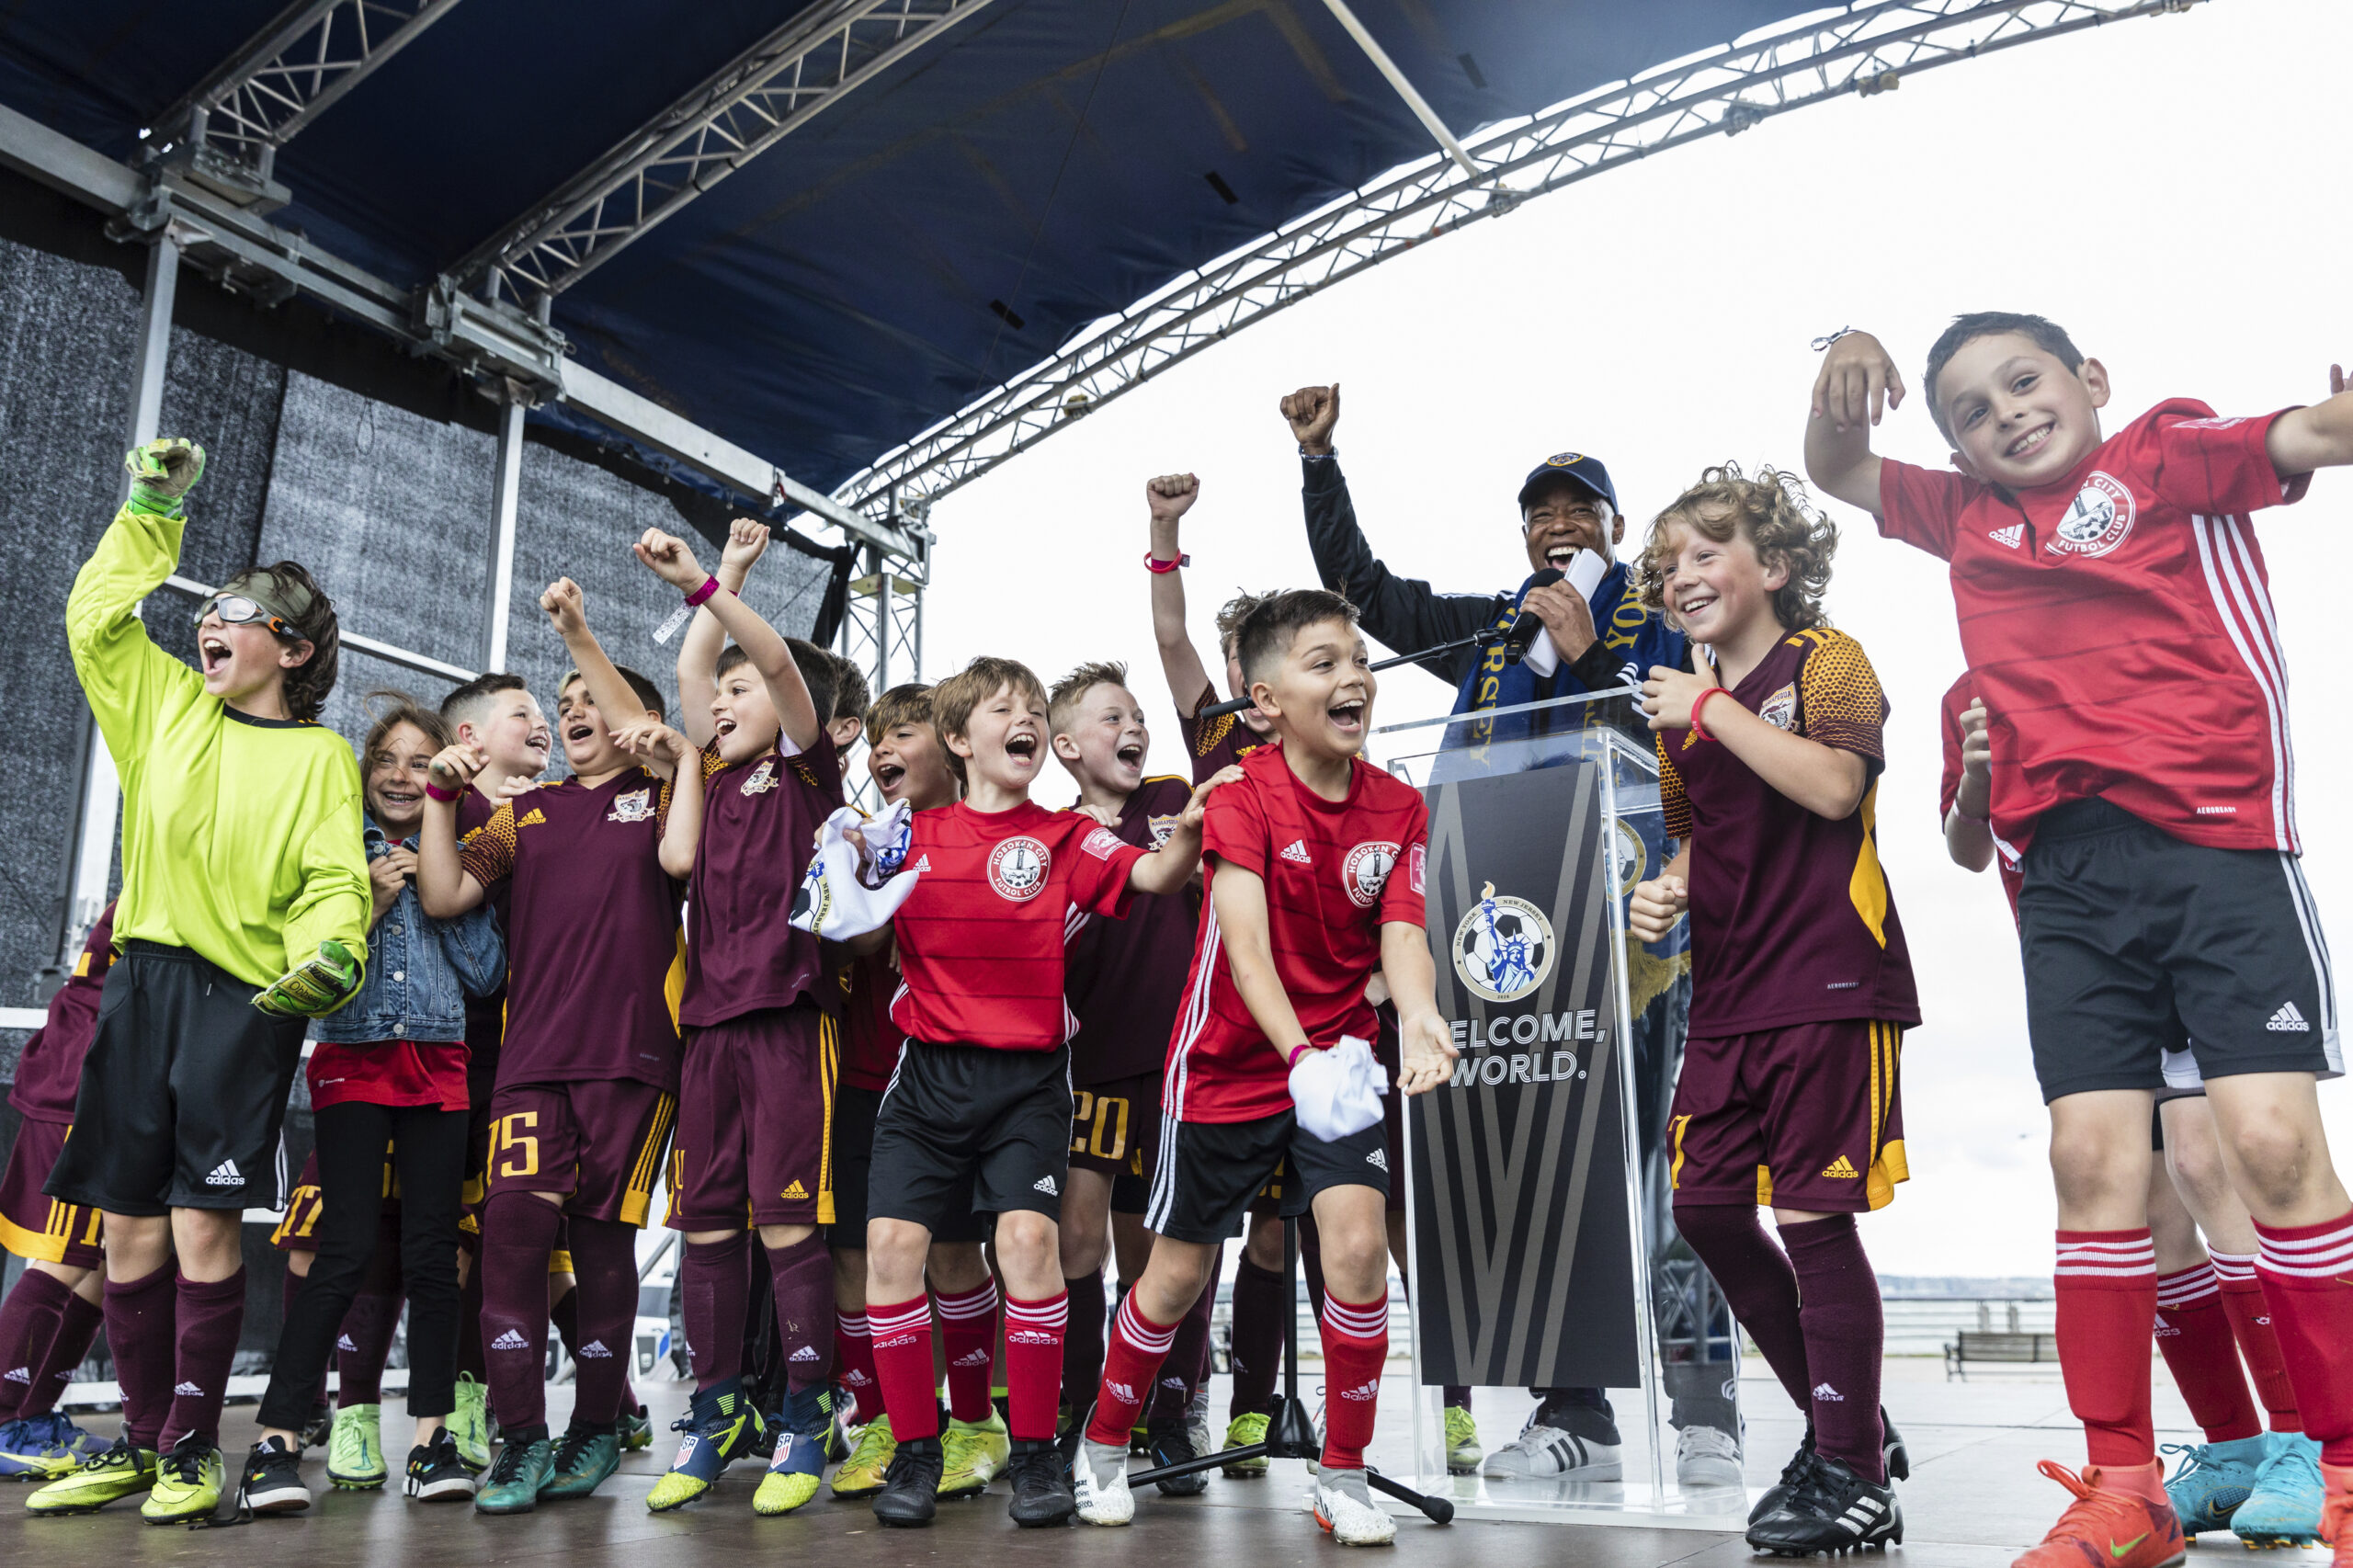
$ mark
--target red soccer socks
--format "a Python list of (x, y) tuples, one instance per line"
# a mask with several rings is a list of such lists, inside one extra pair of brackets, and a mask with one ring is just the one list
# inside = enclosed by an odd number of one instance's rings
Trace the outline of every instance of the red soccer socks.
[(1137, 1308), (1134, 1290), (1130, 1290), (1114, 1317), (1092, 1421), (1087, 1429), (1087, 1441), (1124, 1448), (1176, 1335), (1178, 1324), (1154, 1324)]
[(975, 1288), (960, 1293), (938, 1293), (936, 1298), (943, 1345), (950, 1414), (956, 1420), (970, 1424), (986, 1422), (992, 1411), (994, 1349), (997, 1333), (999, 1294), (993, 1278)]
[(926, 1294), (896, 1304), (870, 1303), (868, 1313), (872, 1349), (883, 1407), (891, 1417), (892, 1436), (902, 1444), (938, 1436), (939, 1427), (934, 1375), (930, 1300)]
[(2230, 1255), (2210, 1249), (2210, 1259), (2219, 1285), (2223, 1307), (2256, 1394), (2273, 1431), (2302, 1431), (2301, 1417), (2274, 1327), (2270, 1311), (2256, 1272), (2257, 1255)]
[(2305, 1433), (2321, 1443), (2324, 1461), (2334, 1467), (2353, 1467), (2353, 1361), (2346, 1352), (2353, 1343), (2353, 1210), (2320, 1224), (2281, 1227), (2256, 1223), (2261, 1247), (2258, 1274)]
[(1013, 1441), (1051, 1441), (1056, 1435), (1067, 1295), (1059, 1291), (1053, 1297), (1029, 1301), (1007, 1297), (1005, 1302), (1005, 1328), (1008, 1433)]
[(2148, 1228), (2127, 1231), (2056, 1233), (2056, 1339), (2071, 1409), (2085, 1425), (2090, 1465), (2118, 1472), (2155, 1461), (2146, 1332), (2156, 1312), (2155, 1255)]
[(1331, 1469), (1361, 1470), (1364, 1466), (1363, 1451), (1373, 1436), (1381, 1374), (1388, 1349), (1389, 1304), (1385, 1296), (1364, 1303), (1348, 1303), (1327, 1292), (1319, 1323), (1324, 1356), (1327, 1392), (1326, 1428), (1322, 1464)]
[(2232, 1325), (2211, 1265), (2201, 1264), (2156, 1278), (2155, 1341), (2196, 1422), (2201, 1426), (2210, 1444), (2256, 1437), (2263, 1430), (2241, 1369)]

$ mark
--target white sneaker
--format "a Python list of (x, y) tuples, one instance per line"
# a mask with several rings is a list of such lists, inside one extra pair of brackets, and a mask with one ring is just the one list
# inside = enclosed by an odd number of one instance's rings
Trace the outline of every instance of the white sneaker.
[(1119, 1452), (1108, 1480), (1098, 1481), (1096, 1467), (1089, 1450), (1100, 1446), (1086, 1442), (1072, 1468), (1078, 1518), (1087, 1524), (1108, 1527), (1126, 1526), (1133, 1520), (1135, 1504), (1126, 1475), (1126, 1454)]
[(1740, 1487), (1744, 1484), (1741, 1445), (1732, 1435), (1713, 1426), (1696, 1425), (1678, 1429), (1675, 1469), (1678, 1484), (1685, 1488)]
[(1337, 1472), (1337, 1484), (1327, 1484), (1319, 1466), (1314, 1492), (1313, 1514), (1319, 1525), (1330, 1532), (1336, 1543), (1344, 1546), (1386, 1545), (1394, 1541), (1396, 1522), (1386, 1511), (1371, 1504), (1362, 1471)]
[(1622, 1447), (1588, 1441), (1563, 1429), (1530, 1424), (1514, 1442), (1487, 1455), (1482, 1470), (1486, 1477), (1501, 1479), (1566, 1479), (1579, 1481), (1616, 1481), (1622, 1478)]

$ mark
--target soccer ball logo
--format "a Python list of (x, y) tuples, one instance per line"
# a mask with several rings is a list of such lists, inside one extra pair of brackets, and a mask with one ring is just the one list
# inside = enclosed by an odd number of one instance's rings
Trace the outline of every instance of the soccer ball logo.
[(991, 886), (1003, 897), (1014, 903), (1024, 903), (1035, 897), (1046, 885), (1050, 852), (1040, 841), (1024, 835), (1002, 841), (992, 852), (987, 868)]
[(1354, 846), (1346, 857), (1343, 867), (1344, 885), (1352, 902), (1359, 907), (1370, 908), (1378, 902), (1397, 859), (1399, 846), (1393, 842), (1370, 841)]
[(1615, 824), (1613, 867), (1617, 893), (1620, 898), (1627, 897), (1643, 879), (1648, 864), (1648, 851), (1637, 828), (1628, 820), (1620, 817)]
[(1492, 883), (1485, 884), (1480, 901), (1464, 916), (1455, 930), (1453, 958), (1458, 975), (1472, 993), (1491, 1002), (1512, 1002), (1536, 989), (1550, 973), (1555, 959), (1554, 933), (1544, 913), (1529, 901), (1495, 893)]
[(2088, 476), (2060, 523), (2051, 547), (2055, 551), (2095, 557), (2106, 554), (2122, 543), (2131, 531), (2135, 518), (2135, 501), (2131, 489), (2104, 472), (2096, 471)]

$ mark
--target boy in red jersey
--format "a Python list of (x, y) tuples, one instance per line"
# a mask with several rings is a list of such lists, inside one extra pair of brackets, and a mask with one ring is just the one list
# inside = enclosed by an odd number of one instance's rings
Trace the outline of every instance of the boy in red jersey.
[(1434, 972), (1422, 926), (1427, 812), (1419, 793), (1361, 759), (1376, 686), (1351, 605), (1329, 591), (1279, 593), (1255, 608), (1239, 627), (1237, 654), (1250, 694), (1281, 742), (1245, 757), (1238, 782), (1211, 798), (1204, 829), (1210, 895), (1167, 1062), (1162, 1134), (1147, 1223), (1157, 1237), (1146, 1270), (1120, 1307), (1077, 1471), (1081, 1517), (1097, 1525), (1126, 1525), (1134, 1512), (1125, 1473), (1126, 1433), (1183, 1316), (1205, 1287), (1211, 1258), (1267, 1179), (1282, 1169), (1285, 1211), (1316, 1213), (1326, 1291), (1321, 1320), (1330, 1404), (1315, 1495), (1316, 1518), (1345, 1545), (1393, 1540), (1394, 1523), (1370, 1502), (1363, 1470), (1387, 1345), (1386, 1148), (1381, 1122), (1330, 1142), (1299, 1125), (1289, 1078), (1303, 1053), (1376, 1033), (1366, 985), (1377, 969), (1385, 974), (1401, 1017), (1404, 1092), (1420, 1093), (1443, 1082), (1455, 1050), (1434, 1002)]
[[(1088, 922), (1072, 944), (1067, 990), (1079, 1028), (1072, 1041), (1074, 1117), (1061, 1236), (1063, 1273), (1074, 1303), (1063, 1363), (1063, 1387), (1073, 1395), (1095, 1386), (1102, 1373), (1105, 1302), (1103, 1272), (1114, 1214), (1130, 1215), (1140, 1233), (1143, 1194), (1121, 1203), (1120, 1176), (1148, 1177), (1156, 1158), (1163, 1067), (1182, 994), (1198, 908), (1189, 888), (1176, 895), (1142, 897), (1119, 923)], [(1195, 786), (1185, 778), (1143, 775), (1151, 735), (1122, 665), (1084, 664), (1059, 681), (1048, 695), (1055, 756), (1079, 786), (1077, 807), (1116, 822), (1119, 836), (1137, 847), (1154, 848), (1175, 827)], [(1187, 1413), (1207, 1351), (1216, 1268), (1211, 1281), (1180, 1326), (1162, 1377), (1143, 1412), (1155, 1464), (1195, 1457)], [(1159, 1483), (1167, 1494), (1192, 1495), (1206, 1490), (1207, 1477), (1198, 1474)]]
[[(1676, 1222), (1809, 1423), (1806, 1442), (1748, 1526), (1747, 1541), (1758, 1551), (1801, 1555), (1901, 1541), (1903, 1522), (1886, 1473), (1880, 1396), (1882, 1308), (1854, 1216), (1886, 1205), (1906, 1173), (1897, 1088), (1902, 1029), (1919, 1021), (1904, 937), (1877, 853), (1874, 820), (1886, 700), (1860, 646), (1825, 625), (1821, 605), (1836, 537), (1791, 478), (1766, 469), (1752, 478), (1729, 466), (1710, 471), (1654, 521), (1643, 560), (1643, 598), (1711, 652), (1713, 665), (1694, 673), (1654, 665), (1642, 690), (1660, 759), (1664, 830), (1684, 847), (1630, 899), (1629, 928), (1643, 941), (1661, 941), (1688, 911), (1694, 971), (1689, 1035), (1670, 1111)], [(1773, 1205), (1782, 1246), (1775, 1247), (1757, 1221), (1760, 1202)]]
[[(578, 666), (559, 685), (557, 724), (574, 777), (508, 799), (460, 852), (455, 812), (479, 755), (460, 744), (434, 759), (417, 886), (426, 914), (444, 920), (506, 892), (509, 1005), (492, 1116), (494, 1130), (483, 1222), (483, 1333), (505, 1447), (475, 1498), (483, 1513), (525, 1513), (539, 1500), (586, 1496), (619, 1465), (618, 1425), (636, 1301), (634, 1232), (642, 1225), (674, 1119), (680, 1047), (671, 996), (680, 965), (677, 903), (699, 838), (703, 790), (692, 744), (662, 723), (662, 693), (643, 676), (614, 666), (586, 625), (579, 587), (562, 578), (540, 599)], [(559, 1447), (548, 1437), (541, 1372), (548, 1324), (547, 1274), (561, 1230), (578, 1277), (577, 1389), (572, 1423)]]
[(75, 967), (49, 1002), (44, 1025), (25, 1040), (8, 1098), (22, 1119), (0, 1183), (0, 1244), (25, 1260), (27, 1267), (0, 1307), (0, 1478), (46, 1480), (68, 1471), (106, 1448), (56, 1409), (57, 1401), (88, 1352), (102, 1318), (103, 1256), (98, 1212), (47, 1197), (40, 1189), (70, 1131), (84, 1055), (91, 1037), (106, 975), (113, 960), (111, 903), (92, 928)]
[(816, 1494), (831, 1415), (826, 1380), (834, 1352), (829, 1260), (817, 1227), (834, 1221), (827, 1142), (838, 1051), (816, 938), (789, 925), (790, 907), (822, 823), (844, 801), (838, 752), (788, 642), (736, 593), (768, 541), (765, 525), (736, 520), (716, 575), (705, 573), (683, 540), (650, 529), (634, 549), (643, 563), (701, 607), (681, 644), (677, 665), (682, 731), (699, 749), (706, 808), (688, 894), (687, 974), (678, 1015), (686, 1031), (668, 1224), (686, 1237), (680, 1280), (698, 1387), (676, 1461), (648, 1495), (648, 1509), (666, 1512), (701, 1496), (762, 1428), (742, 1381), (750, 1261), (743, 1221), (747, 1211), (767, 1251), (789, 1393), (772, 1463), (753, 1503), (760, 1515), (789, 1513)]
[(2047, 1460), (2041, 1468), (2076, 1494), (2027, 1568), (2075, 1564), (2085, 1551), (2112, 1554), (2112, 1568), (2154, 1568), (2182, 1550), (2154, 1448), (2143, 1324), (2154, 1319), (2156, 1288), (2148, 1221), (2149, 1119), (2165, 1051), (2191, 1040), (2234, 1179), (2256, 1224), (2262, 1283), (2307, 1432), (2323, 1445), (2321, 1533), (2353, 1564), (2353, 1366), (2341, 1352), (2353, 1339), (2353, 1206), (2326, 1153), (2314, 1078), (2342, 1066), (2325, 943), (2298, 862), (2284, 662), (2250, 514), (2302, 496), (2314, 469), (2353, 463), (2353, 393), (2259, 417), (2219, 417), (2202, 403), (2169, 399), (2106, 437), (2107, 370), (2042, 317), (1987, 312), (1957, 319), (1929, 352), (1926, 401), (1960, 472), (1931, 472), (1874, 454), (1869, 430), (1905, 389), (1884, 348), (1868, 334), (1847, 333), (1831, 346), (1812, 397), (1807, 467), (1823, 489), (1877, 516), (1881, 531), (1948, 561), (1972, 682), (1991, 713), (1991, 832), (2022, 868), (2018, 903), (2031, 1047), (2051, 1118), (2058, 1207), (2057, 1333), (2071, 1405), (2086, 1426), (2089, 1465), (2080, 1478)]
[(1012, 1517), (1025, 1528), (1062, 1523), (1074, 1511), (1070, 1484), (1054, 1445), (1064, 1312), (1057, 1233), (1072, 1113), (1068, 1041), (1075, 1025), (1064, 999), (1065, 944), (1085, 919), (1123, 916), (1133, 895), (1179, 891), (1198, 863), (1201, 790), (1196, 790), (1165, 845), (1147, 853), (1084, 812), (1048, 812), (1029, 799), (1049, 744), (1046, 691), (1024, 665), (984, 656), (933, 689), (934, 722), (966, 791), (962, 802), (913, 816), (904, 874), (918, 879), (890, 925), (852, 944), (870, 952), (894, 936), (902, 981), (891, 1015), (908, 1036), (878, 1116), (870, 1192), (868, 1303), (879, 1377), (899, 1445), (874, 1513), (886, 1525), (929, 1524), (941, 1470), (924, 1268), (932, 1233), (969, 1204), (996, 1215), (995, 1256), (1004, 1278)]

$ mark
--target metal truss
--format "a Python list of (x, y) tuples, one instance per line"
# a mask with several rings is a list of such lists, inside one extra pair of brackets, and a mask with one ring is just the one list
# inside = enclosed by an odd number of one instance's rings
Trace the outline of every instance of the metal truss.
[[(867, 674), (875, 699), (895, 685), (922, 680), (924, 569), (870, 546), (861, 551), (861, 575), (852, 580), (835, 650)], [(849, 771), (845, 776), (856, 780), (852, 790), (862, 804), (877, 805), (864, 768)]]
[(459, 262), (449, 275), (468, 291), (494, 272), (517, 293), (558, 293), (850, 92), (985, 6), (989, 0), (830, 0), (788, 23), (713, 75)]
[(1238, 253), (1173, 282), (845, 483), (835, 494), (849, 506), (872, 512), (897, 498), (934, 502), (1099, 405), (1275, 312), (1418, 245), (1617, 165), (1715, 133), (1736, 134), (1774, 115), (1848, 95), (1892, 91), (1905, 74), (2128, 18), (2184, 11), (2199, 0), (1893, 0), (1866, 5), (1766, 39), (1713, 49), (1494, 130), (1467, 146), (1483, 173), (1475, 181), (1444, 155), (1426, 159), (1375, 187), (1357, 191)]
[(271, 179), (276, 151), (458, 4), (460, 0), (298, 0), (163, 116), (148, 137), (145, 153), (152, 160), (176, 160), (225, 197), (267, 210), (285, 204), (288, 193)]

